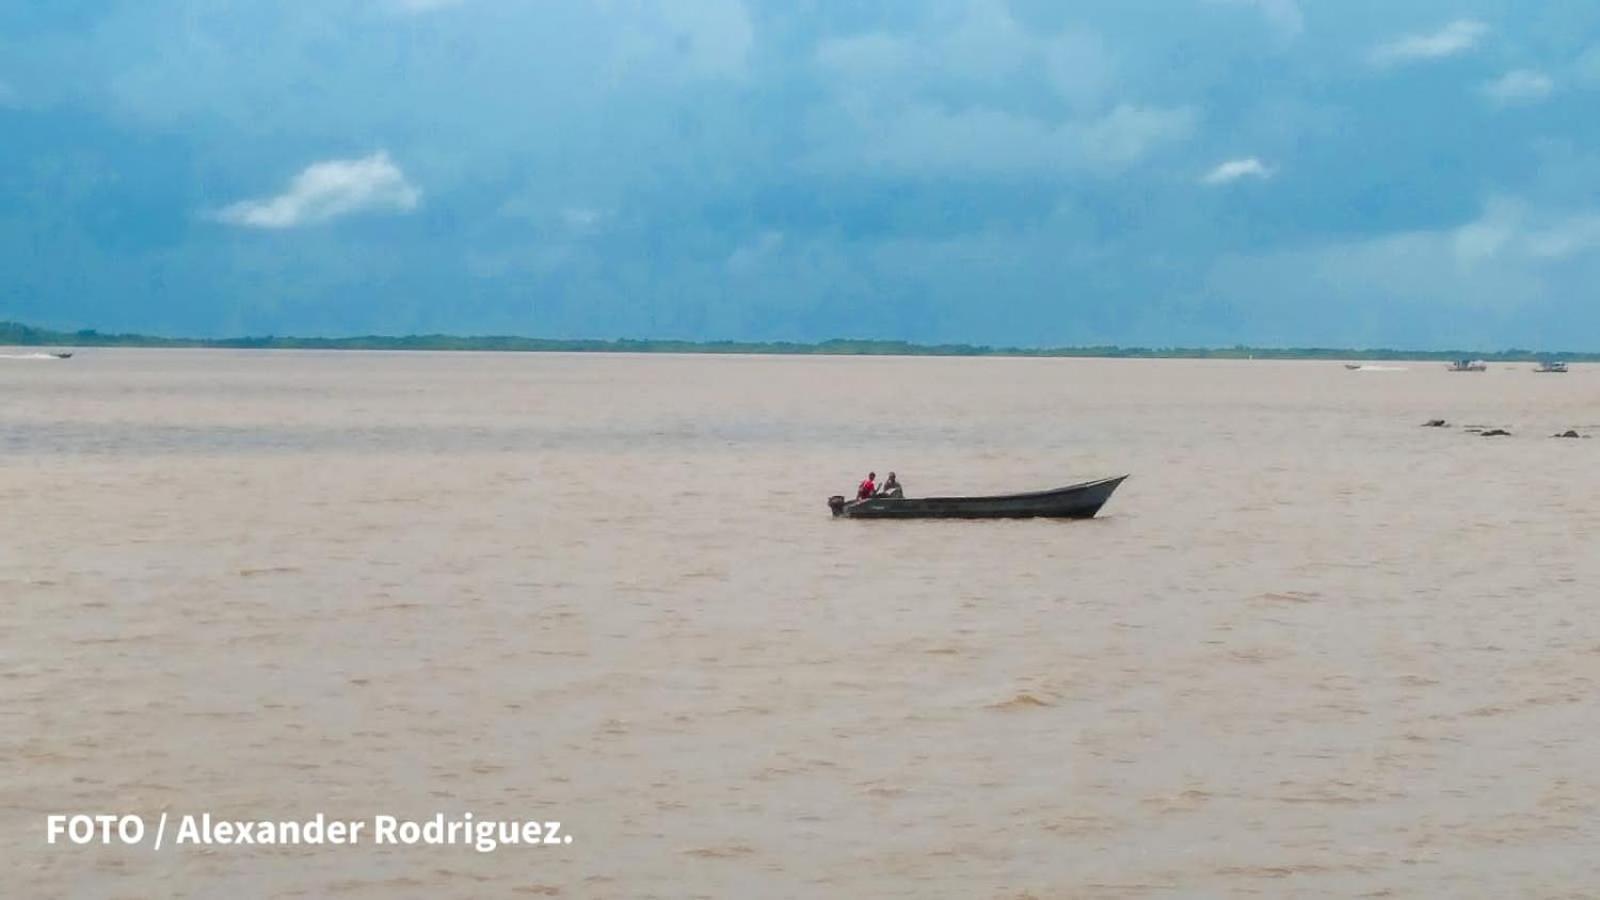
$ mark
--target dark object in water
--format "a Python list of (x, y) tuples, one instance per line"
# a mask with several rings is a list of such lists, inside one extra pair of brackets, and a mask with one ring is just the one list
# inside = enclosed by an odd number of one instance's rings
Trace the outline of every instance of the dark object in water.
[(1422, 424), (1422, 427), (1429, 427), (1440, 428), (1449, 427), (1447, 421), (1443, 419), (1432, 419)]
[(1093, 518), (1127, 476), (1119, 476), (1045, 491), (1006, 495), (970, 497), (889, 498), (879, 497), (847, 502), (843, 496), (830, 497), (828, 503), (835, 517), (864, 518)]
[(59, 352), (51, 354), (55, 357), (61, 359), (67, 359), (73, 356), (73, 352)]
[(1497, 436), (1511, 436), (1510, 432), (1506, 430), (1497, 428), (1481, 431), (1480, 436), (1488, 437)]
[(1575, 430), (1570, 429), (1564, 432), (1551, 435), (1555, 438), (1566, 438), (1573, 439), (1583, 437)]

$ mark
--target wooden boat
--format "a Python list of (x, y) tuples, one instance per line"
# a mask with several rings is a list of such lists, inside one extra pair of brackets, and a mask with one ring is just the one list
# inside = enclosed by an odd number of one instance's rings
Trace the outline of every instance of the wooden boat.
[(1451, 364), (1448, 371), (1457, 372), (1482, 372), (1487, 370), (1487, 364), (1480, 360), (1458, 360)]
[(1567, 364), (1563, 361), (1542, 361), (1534, 371), (1538, 373), (1567, 373), (1568, 369)]
[(847, 502), (843, 496), (830, 497), (828, 503), (835, 517), (900, 519), (921, 518), (1093, 518), (1127, 476), (1119, 476), (1045, 491), (995, 496), (961, 497), (897, 498), (878, 497)]

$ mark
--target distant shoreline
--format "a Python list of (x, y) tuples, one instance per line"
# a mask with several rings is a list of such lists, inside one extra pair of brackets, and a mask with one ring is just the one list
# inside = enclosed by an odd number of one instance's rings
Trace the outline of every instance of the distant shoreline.
[(1537, 361), (1598, 362), (1600, 352), (1546, 352), (1518, 349), (1496, 351), (1321, 348), (1282, 348), (1237, 346), (1222, 348), (1097, 346), (1036, 348), (959, 344), (920, 344), (903, 341), (840, 339), (812, 342), (550, 339), (511, 336), (373, 335), (327, 338), (265, 336), (229, 338), (179, 338), (132, 334), (104, 334), (94, 330), (62, 331), (0, 321), (0, 346), (335, 350), (626, 353), (970, 357), (1291, 360), (1372, 361), (1481, 359), (1490, 362), (1532, 362)]

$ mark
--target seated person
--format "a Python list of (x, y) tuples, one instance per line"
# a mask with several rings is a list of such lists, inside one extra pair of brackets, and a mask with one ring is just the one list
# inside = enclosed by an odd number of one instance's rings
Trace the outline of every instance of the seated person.
[(857, 500), (861, 500), (868, 499), (874, 496), (876, 492), (876, 487), (875, 482), (876, 476), (876, 472), (870, 472), (868, 476), (858, 485)]
[(898, 481), (895, 473), (891, 471), (883, 485), (877, 492), (877, 496), (888, 498), (903, 498), (904, 493), (902, 484)]

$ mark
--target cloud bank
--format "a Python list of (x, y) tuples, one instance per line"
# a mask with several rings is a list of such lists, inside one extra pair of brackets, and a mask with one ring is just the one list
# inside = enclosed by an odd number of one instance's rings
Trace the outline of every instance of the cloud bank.
[[(1378, 342), (1416, 346), (1600, 344), (1596, 210), (1584, 198), (1600, 197), (1600, 120), (1583, 114), (1600, 81), (1592, 4), (1550, 4), (1513, 16), (1506, 0), (1350, 4), (1275, 0), (885, 0), (873, 4), (655, 0), (329, 0), (314, 4), (167, 0), (157, 3), (32, 3), (0, 16), (0, 79), (17, 89), (0, 120), (0, 315), (55, 326), (216, 334), (423, 332), (807, 340), (850, 334), (935, 342), (1177, 344)], [(1517, 197), (1518, 208), (1485, 212), (1492, 197)]]

